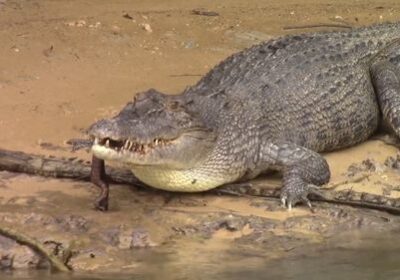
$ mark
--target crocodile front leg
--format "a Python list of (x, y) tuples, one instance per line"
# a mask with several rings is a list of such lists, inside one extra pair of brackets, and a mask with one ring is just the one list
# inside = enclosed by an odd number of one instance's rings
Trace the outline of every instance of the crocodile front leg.
[(328, 182), (330, 178), (329, 166), (324, 158), (316, 152), (295, 144), (285, 142), (285, 143), (274, 144), (270, 143), (262, 147), (260, 156), (262, 164), (268, 169), (275, 169), (281, 171), (283, 175), (283, 186), (281, 192), (281, 198), (282, 204), (290, 209), (299, 202), (306, 203), (311, 209), (311, 204), (308, 198), (308, 194), (316, 192), (316, 188)]
[(395, 65), (388, 61), (383, 61), (373, 64), (370, 69), (372, 81), (374, 85), (376, 94), (378, 99), (380, 108), (384, 119), (397, 137), (400, 137), (400, 71), (399, 67)]
[(101, 211), (107, 211), (108, 209), (109, 186), (106, 180), (105, 165), (104, 160), (98, 158), (94, 156), (92, 156), (91, 175), (91, 182), (100, 188), (100, 194), (98, 198), (96, 199), (95, 204), (95, 208)]

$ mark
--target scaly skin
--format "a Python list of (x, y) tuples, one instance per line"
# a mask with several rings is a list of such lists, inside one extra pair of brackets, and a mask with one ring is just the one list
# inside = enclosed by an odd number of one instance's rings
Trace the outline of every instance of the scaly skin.
[[(400, 80), (397, 73), (400, 62), (400, 24), (383, 24), (344, 32), (330, 32), (287, 36), (260, 44), (233, 55), (220, 63), (195, 85), (187, 89), (179, 96), (167, 96), (154, 90), (142, 93), (116, 117), (98, 122), (91, 127), (89, 134), (99, 141), (91, 148), (95, 156), (107, 160), (117, 160), (130, 166), (134, 174), (144, 182), (154, 187), (174, 191), (203, 191), (226, 183), (253, 178), (266, 170), (280, 170), (283, 174), (282, 200), (289, 208), (300, 200), (310, 205), (307, 196), (316, 187), (328, 182), (330, 174), (327, 162), (317, 153), (348, 147), (365, 140), (375, 132), (384, 119), (398, 136), (400, 131)], [(105, 139), (135, 142), (134, 147), (125, 149), (121, 153), (106, 144)], [(165, 139), (166, 145), (158, 145), (158, 139)]]

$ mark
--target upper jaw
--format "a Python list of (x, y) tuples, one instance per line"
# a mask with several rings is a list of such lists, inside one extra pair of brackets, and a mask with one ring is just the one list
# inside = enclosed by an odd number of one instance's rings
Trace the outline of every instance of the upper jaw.
[(171, 140), (162, 139), (160, 138), (156, 138), (152, 140), (144, 141), (135, 140), (131, 139), (115, 139), (107, 137), (106, 138), (94, 137), (94, 146), (96, 145), (102, 147), (116, 151), (116, 152), (125, 151), (133, 152), (141, 154), (145, 154), (147, 150), (152, 149), (159, 147), (165, 146), (171, 142)]

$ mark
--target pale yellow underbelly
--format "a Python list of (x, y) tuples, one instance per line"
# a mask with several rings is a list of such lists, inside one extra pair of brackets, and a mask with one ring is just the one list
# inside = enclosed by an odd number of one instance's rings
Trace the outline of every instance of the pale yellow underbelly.
[(135, 166), (130, 168), (136, 177), (146, 184), (159, 189), (177, 192), (199, 192), (209, 190), (237, 179), (230, 176), (223, 176), (220, 173), (205, 169), (185, 170), (172, 170), (153, 167)]

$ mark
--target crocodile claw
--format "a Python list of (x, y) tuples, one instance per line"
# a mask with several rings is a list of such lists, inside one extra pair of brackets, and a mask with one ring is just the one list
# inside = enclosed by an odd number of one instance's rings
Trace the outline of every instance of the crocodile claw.
[(317, 186), (309, 184), (302, 184), (300, 185), (292, 186), (287, 186), (283, 187), (281, 193), (281, 197), (280, 195), (282, 207), (286, 207), (290, 212), (294, 206), (299, 203), (303, 203), (307, 205), (311, 211), (312, 212), (314, 213), (314, 209), (312, 206), (311, 202), (308, 198), (308, 195), (312, 193), (319, 193), (317, 190)]

